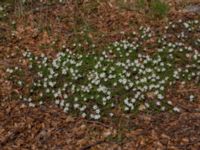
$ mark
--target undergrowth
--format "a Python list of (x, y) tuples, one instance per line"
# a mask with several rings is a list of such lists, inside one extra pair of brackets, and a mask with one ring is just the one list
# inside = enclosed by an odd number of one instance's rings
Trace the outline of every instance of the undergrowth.
[[(166, 89), (178, 82), (185, 84), (192, 81), (199, 85), (200, 69), (200, 52), (197, 50), (200, 45), (199, 39), (192, 41), (195, 47), (183, 44), (187, 37), (188, 32), (199, 30), (200, 26), (198, 20), (179, 23), (184, 29), (181, 35), (176, 36), (181, 40), (178, 42), (170, 42), (166, 40), (166, 35), (160, 36), (157, 42), (158, 46), (152, 54), (144, 53), (141, 44), (151, 38), (152, 34), (150, 27), (141, 27), (138, 33), (133, 33), (134, 39), (141, 39), (137, 41), (125, 40), (117, 41), (109, 45), (100, 52), (96, 52), (84, 54), (80, 49), (81, 45), (77, 48), (73, 52), (66, 48), (59, 52), (56, 57), (48, 57), (43, 54), (39, 55), (35, 55), (28, 50), (23, 53), (23, 58), (20, 62), (28, 62), (28, 69), (21, 67), (8, 68), (7, 71), (9, 74), (8, 78), (13, 82), (13, 86), (22, 91), (20, 95), (15, 96), (28, 103), (30, 107), (35, 107), (35, 105), (42, 105), (44, 102), (51, 101), (63, 109), (64, 112), (96, 120), (101, 119), (102, 116), (107, 116), (114, 117), (118, 112), (133, 113), (149, 110), (158, 112), (163, 111), (174, 111), (179, 112), (181, 111), (171, 100), (166, 98)], [(175, 26), (171, 23), (164, 29), (169, 30)], [(190, 101), (195, 101), (195, 95), (190, 95)], [(73, 46), (79, 45), (81, 43), (77, 43)]]

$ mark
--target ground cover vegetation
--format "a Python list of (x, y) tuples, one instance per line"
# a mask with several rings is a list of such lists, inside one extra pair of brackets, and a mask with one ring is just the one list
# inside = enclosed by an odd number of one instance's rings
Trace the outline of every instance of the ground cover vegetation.
[[(184, 41), (188, 39), (188, 33), (193, 34), (200, 30), (199, 20), (193, 20), (186, 22), (179, 20), (178, 24), (172, 23), (166, 26), (164, 32), (161, 36), (156, 34), (148, 27), (139, 27), (139, 33), (132, 33), (135, 40), (130, 42), (126, 40), (113, 43), (99, 53), (94, 52), (91, 54), (82, 54), (80, 49), (82, 48), (81, 43), (74, 43), (73, 45), (77, 51), (72, 52), (68, 49), (63, 48), (62, 52), (58, 53), (55, 58), (49, 58), (42, 54), (38, 56), (33, 55), (30, 51), (24, 51), (23, 56), (28, 60), (29, 68), (26, 74), (22, 68), (16, 66), (13, 68), (8, 68), (7, 71), (11, 75), (9, 77), (18, 88), (22, 88), (23, 94), (19, 95), (16, 99), (20, 99), (29, 102), (30, 106), (34, 107), (36, 103), (41, 104), (49, 100), (53, 101), (67, 112), (75, 113), (91, 119), (100, 119), (102, 115), (113, 116), (115, 108), (127, 112), (136, 112), (140, 110), (150, 109), (154, 111), (165, 111), (170, 109), (180, 113), (180, 109), (172, 104), (170, 100), (166, 99), (165, 94), (166, 88), (178, 82), (185, 84), (192, 82), (199, 84), (200, 68), (200, 55), (196, 48), (200, 46), (200, 39), (193, 40), (191, 44), (195, 47), (184, 45)], [(156, 43), (159, 47), (155, 50), (153, 54), (145, 54), (141, 46), (144, 41), (149, 39), (153, 35), (158, 37)], [(173, 43), (165, 40), (167, 31), (177, 26), (182, 29), (179, 34), (175, 35), (180, 40)], [(195, 95), (190, 95), (189, 102), (195, 100)], [(27, 61), (21, 58), (20, 62)], [(29, 80), (26, 82), (27, 77), (27, 73)]]

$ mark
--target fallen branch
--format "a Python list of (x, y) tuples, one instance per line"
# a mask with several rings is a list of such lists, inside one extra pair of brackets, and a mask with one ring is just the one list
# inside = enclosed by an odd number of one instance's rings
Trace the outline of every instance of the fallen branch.
[(81, 150), (88, 150), (95, 146), (103, 143), (107, 141), (103, 140), (101, 141), (97, 141), (97, 142), (86, 146), (80, 149)]

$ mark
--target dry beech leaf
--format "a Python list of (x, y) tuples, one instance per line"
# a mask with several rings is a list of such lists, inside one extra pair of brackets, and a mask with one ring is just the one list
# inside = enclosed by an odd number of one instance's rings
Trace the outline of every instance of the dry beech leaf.
[(139, 110), (142, 111), (146, 109), (145, 105), (142, 104), (139, 106)]

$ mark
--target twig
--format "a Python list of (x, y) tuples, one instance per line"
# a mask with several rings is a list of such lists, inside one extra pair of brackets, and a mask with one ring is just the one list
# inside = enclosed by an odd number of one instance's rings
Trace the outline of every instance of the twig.
[(95, 146), (103, 143), (107, 141), (103, 140), (101, 141), (97, 141), (96, 143), (88, 145), (80, 149), (81, 150), (88, 150)]
[(178, 92), (195, 92), (199, 90), (197, 89), (183, 89), (179, 90), (175, 90)]
[(96, 121), (92, 121), (90, 120), (85, 122), (90, 123), (100, 125), (107, 128), (109, 128), (111, 127), (103, 123)]

